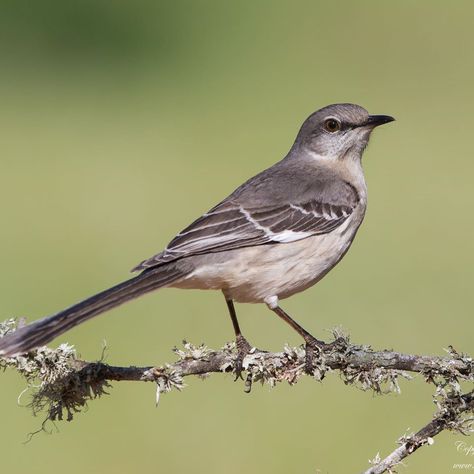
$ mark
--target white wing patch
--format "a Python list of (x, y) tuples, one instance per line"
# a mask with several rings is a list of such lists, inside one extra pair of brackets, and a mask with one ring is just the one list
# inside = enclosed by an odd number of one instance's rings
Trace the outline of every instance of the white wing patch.
[[(282, 243), (287, 243), (303, 239), (313, 235), (309, 232), (297, 232), (290, 230), (286, 230), (277, 233), (273, 232), (268, 228), (261, 225), (253, 218), (249, 212), (240, 205), (239, 208), (240, 212), (244, 214), (248, 221), (252, 223), (256, 228), (262, 230), (269, 239), (269, 240)], [(293, 208), (297, 209), (297, 206), (289, 205)]]
[(315, 201), (294, 204), (290, 203), (272, 208), (246, 208), (239, 204), (228, 201), (211, 210), (177, 235), (163, 252), (141, 263), (133, 270), (141, 270), (170, 261), (193, 255), (217, 252), (245, 247), (275, 243), (291, 243), (314, 235), (328, 233), (341, 225), (353, 213), (353, 208), (346, 205), (335, 205), (322, 203)]

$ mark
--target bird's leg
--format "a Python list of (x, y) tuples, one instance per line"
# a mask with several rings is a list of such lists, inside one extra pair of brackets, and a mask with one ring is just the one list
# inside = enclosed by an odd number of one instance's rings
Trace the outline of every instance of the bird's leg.
[(305, 367), (306, 373), (312, 374), (313, 370), (313, 359), (315, 351), (319, 352), (328, 350), (339, 344), (339, 339), (329, 344), (317, 339), (313, 336), (295, 321), (280, 307), (273, 301), (266, 304), (273, 311), (283, 320), (293, 328), (304, 339), (306, 347)]
[(234, 330), (236, 340), (237, 354), (238, 352), (237, 359), (235, 365), (236, 380), (239, 378), (243, 379), (241, 374), (243, 361), (245, 357), (250, 351), (252, 347), (248, 342), (241, 332), (234, 306), (232, 299), (226, 299), (227, 305), (232, 322)]

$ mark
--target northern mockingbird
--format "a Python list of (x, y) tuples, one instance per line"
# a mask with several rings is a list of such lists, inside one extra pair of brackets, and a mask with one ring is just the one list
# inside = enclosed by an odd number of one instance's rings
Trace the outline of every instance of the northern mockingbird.
[(242, 360), (251, 348), (239, 329), (233, 301), (245, 303), (264, 303), (303, 337), (307, 351), (307, 362), (311, 360), (313, 351), (324, 349), (327, 344), (316, 339), (291, 318), (279, 305), (279, 301), (314, 285), (338, 263), (348, 250), (364, 217), (367, 200), (367, 190), (361, 163), (361, 158), (373, 128), (395, 120), (387, 115), (371, 115), (361, 106), (350, 104), (334, 104), (318, 110), (305, 120), (288, 154), (279, 162), (245, 182), (230, 195), (178, 234), (162, 252), (140, 263), (132, 271), (140, 271), (139, 275), (51, 316), (38, 320), (0, 339), (0, 355), (6, 357), (26, 352), (45, 344), (74, 326), (123, 303), (159, 288), (206, 289), (220, 290), (224, 294), (234, 329), (238, 351), (237, 375), (240, 374)]

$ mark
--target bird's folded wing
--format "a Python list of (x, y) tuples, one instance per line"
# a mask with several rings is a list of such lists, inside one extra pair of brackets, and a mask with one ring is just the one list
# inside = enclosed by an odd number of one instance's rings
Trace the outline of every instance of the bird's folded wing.
[(288, 243), (306, 238), (313, 235), (328, 233), (343, 223), (353, 211), (353, 207), (349, 205), (338, 205), (310, 200), (306, 202), (297, 202), (273, 207), (261, 208), (246, 208), (237, 202), (226, 200), (202, 216), (177, 235), (163, 252), (140, 263), (133, 271), (143, 270), (164, 263), (193, 255), (217, 252), (239, 248), (267, 244)]

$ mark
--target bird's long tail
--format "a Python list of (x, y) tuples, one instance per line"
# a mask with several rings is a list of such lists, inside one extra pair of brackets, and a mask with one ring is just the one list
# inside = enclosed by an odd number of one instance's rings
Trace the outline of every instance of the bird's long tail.
[(73, 327), (82, 323), (91, 318), (144, 294), (166, 286), (184, 276), (182, 270), (170, 264), (150, 269), (137, 276), (93, 296), (55, 314), (18, 329), (12, 333), (0, 338), (0, 356), (9, 357), (28, 352), (38, 347), (46, 344), (55, 338)]

